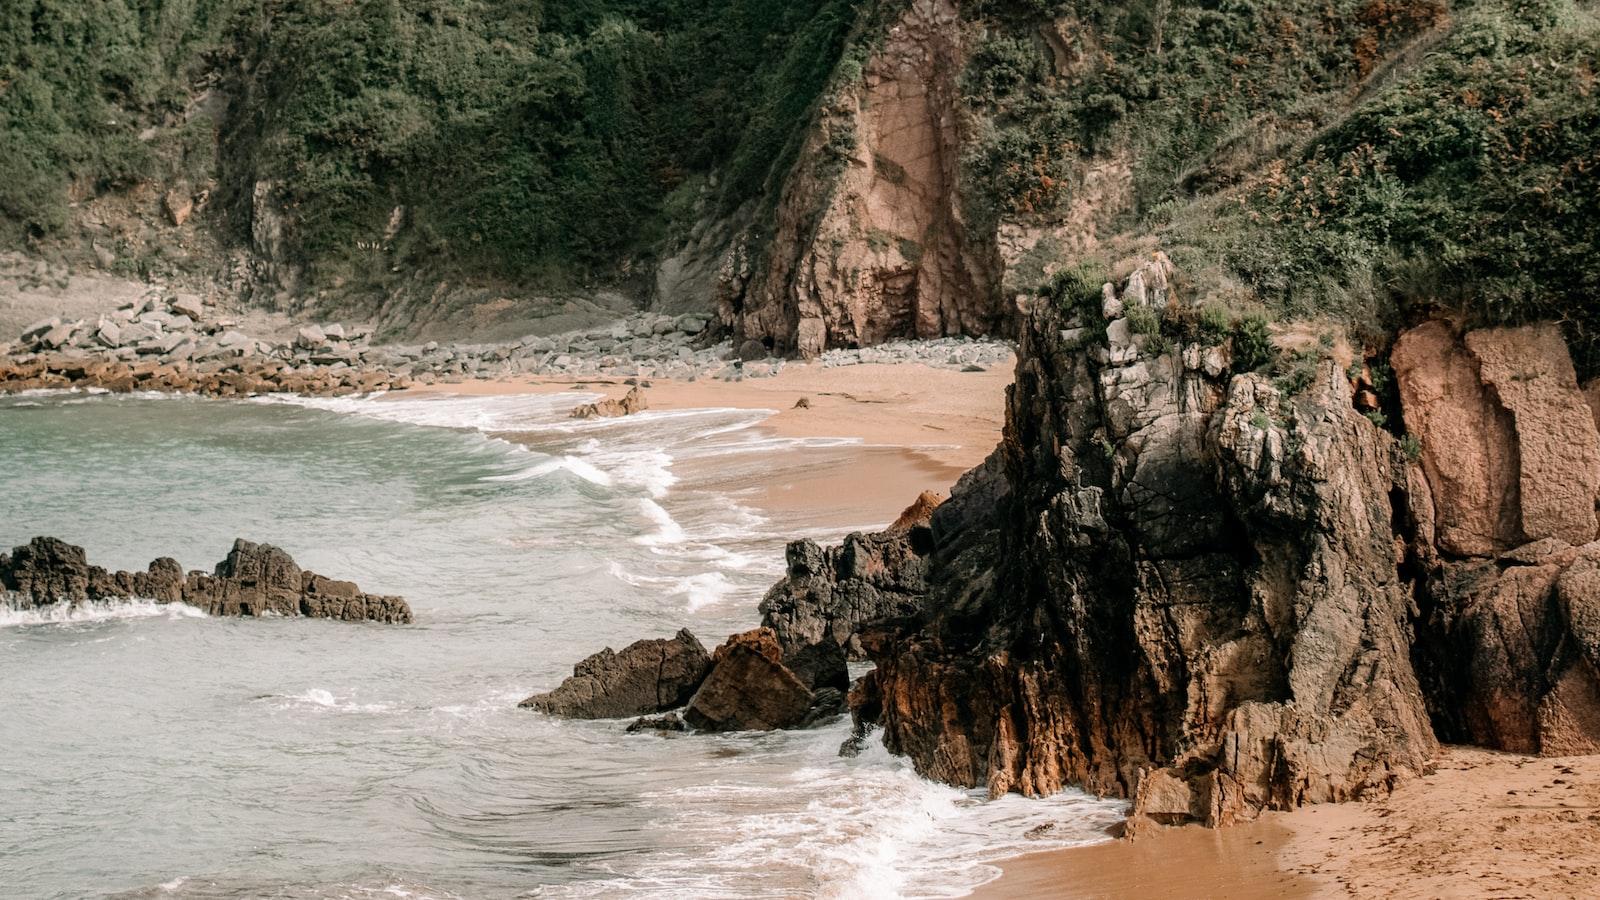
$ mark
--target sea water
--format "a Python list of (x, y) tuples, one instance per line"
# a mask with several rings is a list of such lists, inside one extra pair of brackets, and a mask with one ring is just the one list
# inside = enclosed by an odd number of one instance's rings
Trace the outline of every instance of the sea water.
[[(758, 622), (758, 599), (782, 571), (782, 546), (796, 529), (765, 517), (726, 485), (782, 477), (822, 452), (849, 454), (848, 442), (775, 439), (755, 427), (768, 413), (744, 410), (661, 411), (591, 423), (566, 417), (583, 395), (488, 397), (433, 396), (239, 401), (53, 392), (0, 398), (0, 548), (48, 534), (85, 547), (93, 564), (134, 570), (165, 554), (189, 569), (213, 567), (237, 537), (283, 546), (305, 568), (409, 599), (417, 624), (401, 626), (281, 618), (213, 619), (187, 607), (140, 602), (22, 611), (0, 603), (0, 894), (19, 897), (842, 897), (959, 896), (994, 875), (997, 858), (1100, 839), (1124, 807), (1071, 792), (1045, 800), (997, 799), (928, 782), (877, 744), (853, 760), (837, 756), (848, 722), (793, 733), (626, 735), (623, 721), (564, 721), (515, 706), (526, 695), (553, 687), (588, 653), (689, 627), (709, 646)], [(811, 531), (820, 541), (842, 537), (843, 527)]]

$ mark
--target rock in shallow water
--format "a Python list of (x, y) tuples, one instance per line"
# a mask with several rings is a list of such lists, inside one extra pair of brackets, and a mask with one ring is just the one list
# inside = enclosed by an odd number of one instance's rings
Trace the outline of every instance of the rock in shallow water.
[(413, 620), (408, 604), (400, 597), (364, 594), (354, 583), (334, 580), (300, 569), (289, 555), (277, 547), (236, 540), (227, 558), (210, 575), (194, 571), (185, 576), (177, 562), (165, 557), (153, 561), (145, 572), (110, 571), (88, 564), (84, 549), (50, 537), (39, 537), (0, 556), (0, 587), (10, 594), (12, 606), (40, 607), (62, 602), (74, 604), (105, 600), (147, 599), (162, 603), (185, 603), (213, 615), (250, 616), (277, 615), (407, 624)]
[(683, 628), (672, 638), (635, 641), (619, 652), (606, 648), (576, 664), (573, 674), (552, 691), (531, 696), (518, 705), (555, 715), (583, 719), (618, 718), (656, 713), (682, 706), (706, 677), (711, 665), (711, 658), (694, 634)]

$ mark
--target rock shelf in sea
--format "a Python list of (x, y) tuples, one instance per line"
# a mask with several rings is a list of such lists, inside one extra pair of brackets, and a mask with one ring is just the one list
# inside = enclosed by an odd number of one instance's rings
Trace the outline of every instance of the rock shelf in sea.
[[(597, 328), (497, 343), (374, 344), (368, 326), (306, 323), (287, 339), (261, 339), (244, 331), (237, 319), (189, 294), (148, 297), (93, 320), (51, 317), (28, 326), (13, 343), (0, 343), (0, 393), (46, 388), (91, 387), (117, 391), (152, 390), (238, 395), (278, 392), (333, 394), (402, 389), (414, 384), (520, 376), (707, 378), (729, 381), (776, 376), (787, 364), (758, 342), (717, 340), (711, 318), (699, 313), (672, 316), (643, 312)], [(1013, 348), (1005, 341), (944, 338), (827, 351), (819, 361), (825, 367), (880, 363), (920, 363), (936, 367), (977, 370), (1008, 362)]]
[(353, 582), (334, 580), (300, 568), (285, 551), (270, 545), (236, 540), (226, 558), (209, 573), (197, 570), (185, 573), (176, 561), (165, 556), (152, 561), (144, 572), (111, 571), (89, 564), (84, 549), (51, 537), (36, 537), (28, 543), (0, 553), (0, 603), (19, 609), (34, 609), (62, 604), (74, 607), (93, 602), (147, 600), (162, 604), (183, 603), (211, 615), (257, 617), (270, 615), (407, 624), (413, 620), (409, 605), (401, 597), (363, 593)]

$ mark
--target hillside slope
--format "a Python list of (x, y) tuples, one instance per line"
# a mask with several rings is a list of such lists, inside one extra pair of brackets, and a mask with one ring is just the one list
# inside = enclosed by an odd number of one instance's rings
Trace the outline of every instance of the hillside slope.
[(581, 297), (679, 310), (717, 308), (735, 334), (799, 355), (907, 336), (1016, 332), (1024, 298), (1054, 277), (1095, 282), (1124, 275), (1157, 245), (1177, 262), (1183, 293), (1230, 316), (1331, 317), (1350, 325), (1354, 343), (1381, 348), (1402, 323), (1444, 311), (1477, 325), (1561, 319), (1585, 372), (1596, 364), (1595, 271), (1587, 256), (1600, 237), (1600, 109), (1593, 65), (1600, 49), (1594, 4), (1564, 0), (1276, 0), (1266, 3), (1068, 0), (864, 0), (524, 3), (495, 0), (148, 0), (142, 3), (27, 0), (0, 17), (0, 242), (135, 277), (204, 277), (283, 309), (371, 315), (396, 333), (468, 312), (489, 318)]

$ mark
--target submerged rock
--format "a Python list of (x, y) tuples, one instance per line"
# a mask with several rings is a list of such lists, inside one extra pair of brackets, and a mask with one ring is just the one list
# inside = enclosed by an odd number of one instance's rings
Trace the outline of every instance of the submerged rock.
[(661, 712), (682, 706), (703, 682), (711, 668), (711, 658), (694, 634), (683, 628), (673, 638), (636, 641), (619, 652), (606, 648), (576, 664), (573, 675), (552, 691), (531, 696), (518, 705), (555, 715), (583, 719), (618, 718)]
[(84, 549), (50, 537), (38, 537), (0, 557), (0, 587), (10, 594), (11, 604), (25, 607), (137, 598), (164, 603), (185, 603), (213, 615), (249, 616), (276, 615), (409, 624), (413, 618), (407, 603), (399, 597), (365, 594), (354, 583), (334, 580), (300, 569), (284, 551), (272, 546), (236, 540), (227, 558), (210, 575), (196, 571), (185, 575), (177, 562), (167, 557), (154, 560), (145, 572), (112, 572), (88, 564)]

